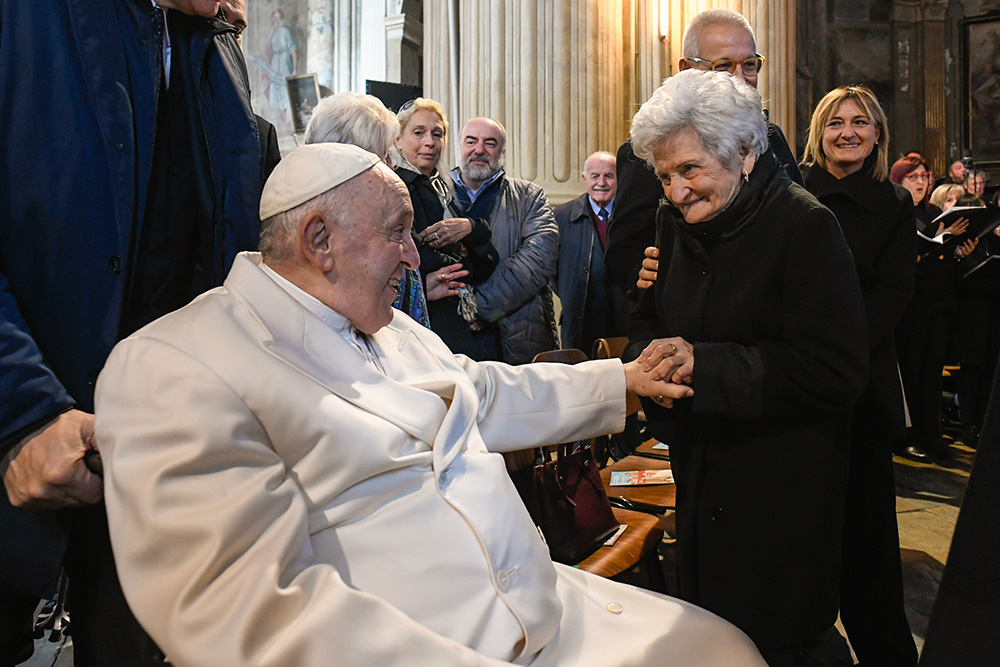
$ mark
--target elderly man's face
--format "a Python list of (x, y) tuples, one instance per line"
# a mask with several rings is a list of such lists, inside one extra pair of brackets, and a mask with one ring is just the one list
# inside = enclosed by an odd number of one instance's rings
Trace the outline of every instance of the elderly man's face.
[[(699, 36), (698, 43), (698, 57), (706, 61), (712, 62), (726, 60), (736, 63), (742, 63), (756, 56), (756, 47), (753, 39), (749, 32), (742, 28), (727, 25), (711, 24), (704, 29)], [(738, 65), (734, 75), (742, 78), (750, 85), (757, 88), (758, 72), (748, 74)], [(690, 67), (707, 68), (708, 64), (700, 65), (693, 65), (682, 59), (678, 69), (683, 70)]]
[(392, 321), (392, 308), (405, 268), (416, 269), (419, 265), (419, 257), (410, 233), (414, 213), (405, 184), (386, 166), (379, 164), (357, 178), (362, 179), (358, 184), (364, 194), (353, 199), (357, 202), (349, 213), (353, 218), (349, 225), (338, 225), (331, 230), (331, 241), (334, 258), (334, 268), (327, 277), (338, 292), (337, 310), (351, 321), (358, 330), (371, 335)]
[(968, 193), (980, 196), (983, 196), (985, 192), (986, 180), (986, 173), (978, 172), (971, 176), (967, 175), (965, 182), (965, 188)]
[(501, 167), (504, 150), (504, 139), (500, 128), (493, 122), (487, 119), (476, 118), (467, 122), (462, 131), (462, 139), (460, 169), (465, 185), (474, 186), (487, 180), (495, 174)]
[(586, 190), (592, 200), (600, 206), (606, 205), (614, 199), (617, 185), (616, 170), (616, 161), (606, 156), (599, 155), (588, 158), (585, 164), (583, 177)]

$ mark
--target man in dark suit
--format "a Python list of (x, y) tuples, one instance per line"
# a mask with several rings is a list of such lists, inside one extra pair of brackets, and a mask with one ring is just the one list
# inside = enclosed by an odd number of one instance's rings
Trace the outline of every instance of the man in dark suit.
[(596, 339), (614, 335), (618, 331), (624, 333), (624, 322), (616, 326), (608, 298), (604, 260), (604, 250), (607, 244), (607, 229), (614, 206), (617, 187), (616, 158), (611, 153), (602, 151), (591, 154), (585, 162), (582, 177), (587, 192), (575, 199), (556, 207), (554, 211), (560, 234), (559, 262), (555, 285), (562, 307), (559, 321), (562, 348), (578, 348), (590, 354)]
[[(661, 185), (652, 170), (632, 152), (631, 141), (626, 141), (619, 149), (617, 157), (618, 195), (619, 203), (611, 219), (605, 261), (609, 278), (632, 301), (639, 299), (636, 284), (645, 249), (656, 244), (655, 215), (663, 194)], [(713, 9), (699, 13), (690, 23), (684, 33), (679, 70), (692, 68), (725, 71), (742, 78), (755, 88), (764, 58), (757, 53), (753, 31), (745, 18), (736, 12), (724, 9)], [(768, 136), (770, 147), (780, 166), (790, 178), (801, 185), (802, 181), (796, 161), (780, 128), (768, 122)]]
[(75, 665), (141, 665), (157, 663), (162, 657), (132, 617), (121, 594), (111, 554), (99, 479), (84, 466), (84, 455), (100, 446), (93, 436), (93, 386), (106, 357), (117, 340), (222, 281), (235, 253), (256, 246), (262, 170), (257, 130), (249, 104), (245, 67), (230, 25), (218, 17), (219, 0), (0, 0), (0, 162), (7, 177), (0, 180), (0, 465), (7, 494), (0, 506), (0, 660), (21, 661), (31, 653), (30, 618), (38, 598), (52, 592), (61, 565), (70, 577)]

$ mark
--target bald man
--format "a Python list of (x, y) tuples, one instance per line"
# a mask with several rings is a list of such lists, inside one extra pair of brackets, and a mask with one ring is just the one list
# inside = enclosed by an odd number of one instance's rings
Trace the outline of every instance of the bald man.
[(461, 217), (485, 220), (492, 230), (492, 241), (499, 254), (500, 263), (487, 280), (474, 288), (479, 319), (472, 333), (474, 348), (470, 351), (476, 360), (500, 360), (515, 364), (530, 362), (537, 353), (557, 348), (553, 295), (549, 282), (554, 278), (558, 260), (558, 229), (546, 196), (539, 186), (528, 181), (507, 176), (504, 170), (506, 132), (502, 124), (491, 118), (473, 118), (466, 122), (460, 134), (460, 164), (450, 172), (455, 184), (455, 203)]
[(562, 348), (578, 348), (590, 354), (596, 339), (617, 335), (624, 335), (624, 321), (618, 329), (613, 319), (607, 292), (607, 283), (604, 265), (604, 252), (607, 245), (607, 228), (613, 211), (617, 187), (616, 158), (610, 152), (600, 151), (589, 156), (584, 164), (582, 179), (586, 192), (579, 197), (556, 207), (554, 211), (559, 230), (560, 239), (558, 272), (554, 285), (562, 306), (559, 322)]

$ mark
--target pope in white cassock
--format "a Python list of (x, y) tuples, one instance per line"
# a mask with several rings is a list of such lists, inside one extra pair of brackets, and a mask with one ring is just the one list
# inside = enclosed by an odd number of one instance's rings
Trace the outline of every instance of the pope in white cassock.
[(319, 144), (298, 148), (280, 163), (266, 184), (261, 203), (261, 253), (239, 255), (224, 285), (134, 334), (116, 347), (97, 385), (96, 433), (106, 468), (106, 497), (113, 547), (124, 593), (136, 616), (174, 665), (303, 667), (335, 665), (707, 665), (723, 667), (764, 664), (749, 640), (737, 628), (694, 606), (554, 564), (507, 476), (500, 452), (614, 432), (624, 426), (625, 387), (669, 400), (690, 394), (691, 388), (654, 382), (633, 362), (597, 361), (579, 365), (478, 363), (452, 354), (436, 335), (391, 307), (402, 270), (419, 262), (410, 234), (412, 210), (405, 185), (377, 157), (351, 145)]

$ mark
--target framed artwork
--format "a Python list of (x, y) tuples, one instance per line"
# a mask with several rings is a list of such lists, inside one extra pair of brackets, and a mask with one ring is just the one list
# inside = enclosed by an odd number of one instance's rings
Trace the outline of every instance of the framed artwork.
[(320, 90), (316, 73), (285, 77), (294, 130), (296, 134), (304, 133), (307, 125), (315, 107), (320, 99)]
[(964, 144), (970, 148), (978, 166), (984, 168), (1000, 168), (1000, 12), (993, 12), (986, 15), (962, 19), (963, 57), (965, 103), (964, 126)]

